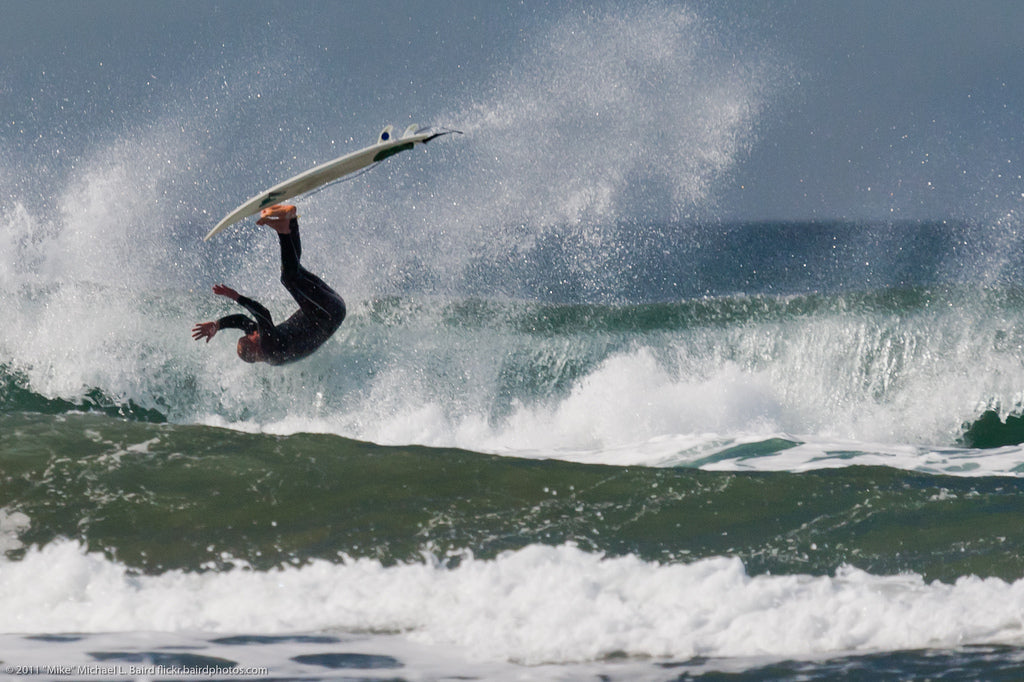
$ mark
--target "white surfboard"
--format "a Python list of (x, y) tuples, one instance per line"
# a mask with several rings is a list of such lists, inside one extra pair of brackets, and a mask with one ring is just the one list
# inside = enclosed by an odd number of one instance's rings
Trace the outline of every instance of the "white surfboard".
[(204, 238), (205, 242), (221, 231), (244, 218), (254, 215), (264, 208), (311, 191), (345, 176), (368, 167), (400, 152), (414, 147), (416, 143), (424, 144), (440, 136), (459, 131), (444, 129), (433, 130), (429, 128), (421, 130), (415, 125), (409, 126), (400, 138), (392, 135), (393, 126), (389, 125), (382, 130), (376, 143), (305, 171), (253, 197), (228, 214)]

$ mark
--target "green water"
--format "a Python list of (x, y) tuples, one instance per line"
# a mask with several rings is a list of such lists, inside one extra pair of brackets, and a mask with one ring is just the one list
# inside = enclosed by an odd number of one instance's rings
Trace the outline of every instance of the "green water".
[(379, 446), (328, 435), (279, 436), (241, 433), (212, 427), (157, 424), (93, 414), (50, 415), (22, 413), (0, 415), (0, 507), (27, 515), (32, 525), (19, 536), (25, 545), (43, 545), (59, 537), (72, 538), (146, 572), (223, 566), (237, 560), (261, 568), (337, 556), (374, 557), (388, 563), (421, 560), (425, 554), (454, 563), (465, 551), (482, 558), (535, 543), (575, 543), (585, 550), (669, 562), (723, 555), (741, 556), (750, 573), (831, 573), (846, 563), (880, 575), (908, 571), (947, 581), (968, 573), (1014, 580), (1024, 575), (1024, 507), (1019, 502), (1024, 482), (1008, 477), (962, 478), (915, 474), (884, 467), (855, 467), (799, 473), (711, 472), (688, 468), (621, 467), (502, 457), (451, 449)]

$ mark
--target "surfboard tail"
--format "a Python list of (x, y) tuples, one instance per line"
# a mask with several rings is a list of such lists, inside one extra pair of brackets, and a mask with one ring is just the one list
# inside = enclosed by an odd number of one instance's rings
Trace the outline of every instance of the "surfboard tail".
[(437, 128), (431, 127), (418, 130), (418, 134), (422, 135), (428, 133), (420, 142), (424, 144), (439, 137), (451, 134), (464, 135), (463, 131), (456, 129), (439, 127)]

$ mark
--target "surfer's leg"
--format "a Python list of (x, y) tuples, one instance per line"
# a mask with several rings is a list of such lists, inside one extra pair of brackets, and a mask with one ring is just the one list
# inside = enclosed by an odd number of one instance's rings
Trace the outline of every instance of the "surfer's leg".
[(299, 232), (298, 220), (294, 217), (290, 222), (289, 231), (285, 233), (278, 232), (281, 254), (281, 272), (282, 284), (288, 278), (295, 277), (300, 269), (301, 243)]
[(345, 304), (340, 295), (318, 277), (307, 270), (300, 265), (301, 245), (297, 220), (293, 220), (288, 234), (279, 234), (282, 264), (281, 273), (281, 282), (296, 301), (303, 312), (322, 326), (331, 326), (335, 328), (340, 325), (346, 314)]
[(335, 329), (340, 325), (346, 314), (346, 306), (340, 295), (318, 277), (300, 266), (295, 276), (282, 277), (282, 282), (306, 316), (313, 320), (320, 326)]

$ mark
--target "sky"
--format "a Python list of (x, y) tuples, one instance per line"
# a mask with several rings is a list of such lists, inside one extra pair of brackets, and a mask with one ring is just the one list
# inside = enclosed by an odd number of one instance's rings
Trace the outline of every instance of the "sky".
[[(611, 3), (607, 6), (683, 4), (706, 20), (716, 34), (717, 48), (740, 62), (770, 62), (772, 75), (748, 137), (725, 173), (716, 178), (714, 210), (726, 219), (781, 220), (987, 218), (1018, 210), (1024, 192), (1021, 124), (1024, 120), (1024, 2), (988, 0), (784, 0)], [(462, 113), (539, 49), (536, 40), (564, 15), (588, 11), (568, 2), (496, 2), (491, 0), (338, 2), (253, 0), (158, 2), (151, 0), (0, 0), (8, 35), (0, 48), (0, 148), (13, 155), (76, 158), (103, 136), (148, 116), (159, 117), (171, 103), (194, 106), (233, 84), (239, 71), (260, 69), (261, 105), (275, 110), (286, 134), (316, 121), (337, 120), (337, 131), (307, 134), (310, 145), (365, 138), (397, 112)], [(211, 118), (225, 114), (211, 104)]]
[(794, 95), (781, 102), (745, 168), (753, 200), (736, 199), (749, 213), (762, 204), (769, 215), (857, 216), (859, 212), (878, 216), (942, 218), (976, 214), (980, 204), (1021, 197), (1022, 149), (1021, 123), (1024, 119), (1024, 2), (901, 1), (897, 2), (855, 0), (851, 2), (750, 3), (755, 23), (796, 68)]

